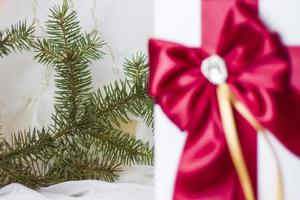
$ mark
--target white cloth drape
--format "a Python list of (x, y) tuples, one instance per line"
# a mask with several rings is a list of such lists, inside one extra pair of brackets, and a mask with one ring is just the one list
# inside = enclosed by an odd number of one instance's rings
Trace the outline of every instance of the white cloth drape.
[(92, 181), (87, 181), (67, 182), (56, 185), (46, 188), (41, 189), (38, 191), (32, 190), (19, 184), (11, 184), (5, 187), (0, 190), (0, 199), (3, 200), (63, 200), (94, 200), (98, 199), (105, 200), (153, 200), (153, 188), (149, 186), (145, 186), (136, 184), (128, 184), (122, 183), (116, 184), (97, 181)]

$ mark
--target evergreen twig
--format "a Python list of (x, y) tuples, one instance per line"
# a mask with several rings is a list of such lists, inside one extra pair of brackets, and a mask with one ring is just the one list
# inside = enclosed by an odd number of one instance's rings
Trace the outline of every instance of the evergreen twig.
[(26, 22), (20, 22), (14, 25), (13, 25), (9, 28), (5, 29), (4, 31), (0, 31), (0, 57), (6, 56), (12, 52), (14, 52), (17, 50), (21, 51), (24, 50), (29, 50), (32, 44), (33, 39), (34, 27), (33, 25), (29, 26), (27, 26)]
[(45, 186), (68, 180), (95, 179), (113, 182), (118, 179), (119, 173), (124, 165), (142, 164), (153, 165), (153, 148), (149, 144), (135, 138), (122, 130), (119, 124), (132, 122), (130, 114), (141, 117), (149, 126), (153, 127), (153, 100), (147, 95), (148, 73), (148, 66), (145, 54), (138, 54), (131, 59), (125, 61), (124, 66), (126, 78), (104, 87), (96, 92), (91, 91), (92, 78), (90, 68), (90, 64), (96, 60), (101, 59), (104, 54), (101, 49), (104, 43), (98, 34), (82, 34), (76, 12), (69, 9), (68, 5), (65, 0), (62, 6), (55, 6), (50, 10), (51, 14), (46, 26), (47, 38), (31, 38), (33, 27), (27, 27), (24, 23), (7, 32), (2, 41), (4, 33), (0, 33), (0, 56), (5, 55), (15, 50), (28, 50), (32, 47), (36, 53), (35, 57), (40, 63), (51, 66), (56, 73), (55, 80), (56, 87), (54, 112), (51, 125), (42, 129), (26, 130), (13, 135), (12, 143), (7, 142), (3, 137), (0, 141), (0, 186), (14, 182), (18, 182), (31, 187)]
[(90, 101), (92, 113), (93, 116), (98, 116), (99, 120), (103, 123), (112, 128), (115, 126), (120, 126), (120, 122), (126, 123), (130, 122), (129, 112), (130, 113), (137, 117), (141, 117), (145, 121), (148, 126), (153, 128), (153, 111), (154, 103), (152, 99), (148, 94), (148, 76), (149, 78), (148, 66), (145, 54), (140, 53), (133, 55), (131, 60), (126, 59), (124, 63), (124, 70), (126, 78), (125, 80), (119, 80), (100, 89), (96, 92), (92, 93)]

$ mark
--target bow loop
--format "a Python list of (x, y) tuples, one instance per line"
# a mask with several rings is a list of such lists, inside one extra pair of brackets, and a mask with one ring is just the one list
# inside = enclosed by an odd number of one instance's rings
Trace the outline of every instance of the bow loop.
[(227, 64), (230, 75), (230, 80), (240, 85), (247, 84), (257, 85), (258, 87), (266, 89), (279, 90), (286, 85), (289, 72), (289, 62), (287, 54), (284, 51), (285, 48), (281, 45), (277, 35), (270, 32), (268, 30), (261, 22), (256, 15), (249, 11), (249, 6), (244, 4), (238, 3), (237, 6), (233, 7), (228, 13), (221, 31), (219, 41), (217, 45), (217, 54), (223, 57)]
[(210, 85), (201, 73), (200, 68), (202, 61), (208, 56), (203, 50), (195, 48), (188, 48), (178, 44), (156, 40), (150, 40), (149, 44), (150, 52), (150, 61), (151, 65), (150, 74), (150, 94), (155, 97), (156, 101), (174, 122), (183, 130), (189, 130), (196, 125), (194, 120), (195, 116), (199, 121), (203, 121), (207, 120), (207, 113), (210, 108), (210, 97), (214, 92), (214, 86)]

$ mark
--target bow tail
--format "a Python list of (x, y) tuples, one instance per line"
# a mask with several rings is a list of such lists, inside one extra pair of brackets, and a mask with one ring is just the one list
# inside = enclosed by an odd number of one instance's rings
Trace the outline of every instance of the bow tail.
[(267, 127), (287, 148), (291, 151), (298, 156), (300, 156), (300, 81), (299, 77), (300, 71), (300, 47), (289, 47), (288, 52), (291, 64), (291, 70), (290, 74), (291, 82), (288, 88), (287, 88), (280, 94), (274, 95), (274, 100), (276, 107), (276, 115), (268, 121), (264, 122), (264, 121), (260, 122)]
[[(215, 119), (208, 122), (201, 132), (201, 134), (191, 131), (188, 136), (181, 159), (176, 180), (174, 195), (174, 200), (206, 199), (245, 200), (245, 198), (240, 181), (230, 155), (221, 123), (221, 121), (218, 111), (211, 117)], [(239, 135), (239, 139), (249, 175), (251, 180), (251, 184), (256, 197), (257, 195), (257, 133), (249, 124), (238, 112), (234, 111), (235, 118)]]
[(270, 130), (281, 142), (283, 144), (292, 152), (300, 157), (300, 114), (299, 116), (300, 110), (300, 93), (297, 91), (293, 91), (293, 89), (285, 91), (285, 94), (279, 94), (274, 97), (274, 101), (276, 106), (276, 114), (270, 120), (261, 122), (264, 126)]

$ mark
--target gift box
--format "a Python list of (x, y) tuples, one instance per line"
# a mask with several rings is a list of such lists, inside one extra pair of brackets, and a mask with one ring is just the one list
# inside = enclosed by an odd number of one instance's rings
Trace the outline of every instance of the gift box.
[[(245, 3), (251, 7), (253, 13), (257, 12), (259, 22), (263, 23), (270, 32), (277, 32), (281, 41), (289, 56), (289, 63), (292, 67), (289, 78), (292, 84), (299, 89), (300, 85), (297, 82), (297, 77), (300, 73), (299, 61), (300, 53), (300, 29), (295, 21), (300, 15), (297, 9), (300, 3), (292, 0), (285, 1), (273, 0), (242, 0), (238, 1), (224, 0), (192, 0), (188, 1), (172, 0), (157, 0), (155, 3), (155, 38), (171, 41), (194, 47), (204, 47), (208, 50), (216, 44), (219, 37), (220, 30), (226, 18), (229, 11), (234, 7), (237, 2)], [(161, 107), (157, 104), (156, 111), (156, 199), (174, 199), (178, 200), (185, 199), (229, 199), (247, 199), (246, 197), (228, 196), (232, 188), (227, 188), (222, 196), (217, 196), (221, 194), (213, 194), (213, 189), (208, 189), (222, 180), (222, 176), (219, 175), (213, 179), (208, 178), (207, 183), (203, 182), (203, 185), (193, 185), (196, 181), (190, 184), (190, 188), (194, 188), (194, 191), (210, 191), (205, 194), (200, 192), (193, 197), (185, 191), (175, 191), (180, 194), (174, 195), (174, 189), (177, 176), (177, 172), (181, 157), (184, 146), (187, 139), (187, 133), (183, 133), (176, 127), (181, 124), (175, 118), (171, 119), (165, 114), (166, 110), (162, 111)], [(300, 165), (299, 158), (289, 151), (283, 144), (270, 133), (266, 135), (270, 138), (266, 141), (263, 134), (257, 134), (257, 139), (249, 139), (249, 148), (257, 153), (252, 167), (255, 171), (253, 176), (257, 178), (253, 187), (255, 199), (260, 199), (264, 200), (281, 198), (291, 200), (298, 199), (300, 195), (299, 191)], [(277, 179), (276, 159), (278, 159), (282, 174), (282, 190), (283, 194), (278, 194)], [(194, 146), (201, 145), (201, 140), (196, 140)], [(275, 149), (276, 157), (272, 152), (272, 148)], [(271, 150), (268, 142), (272, 142)], [(190, 162), (191, 165), (198, 160), (196, 160)], [(220, 168), (224, 167), (220, 161)], [(173, 92), (176, 93), (176, 88), (173, 88)], [(199, 123), (207, 123), (204, 121), (199, 121)], [(224, 178), (226, 175), (226, 170), (224, 170)], [(243, 38), (251, 40), (251, 34), (249, 38)], [(160, 85), (161, 89), (165, 85)], [(182, 110), (182, 115), (186, 114)], [(200, 177), (195, 176), (195, 179)]]

